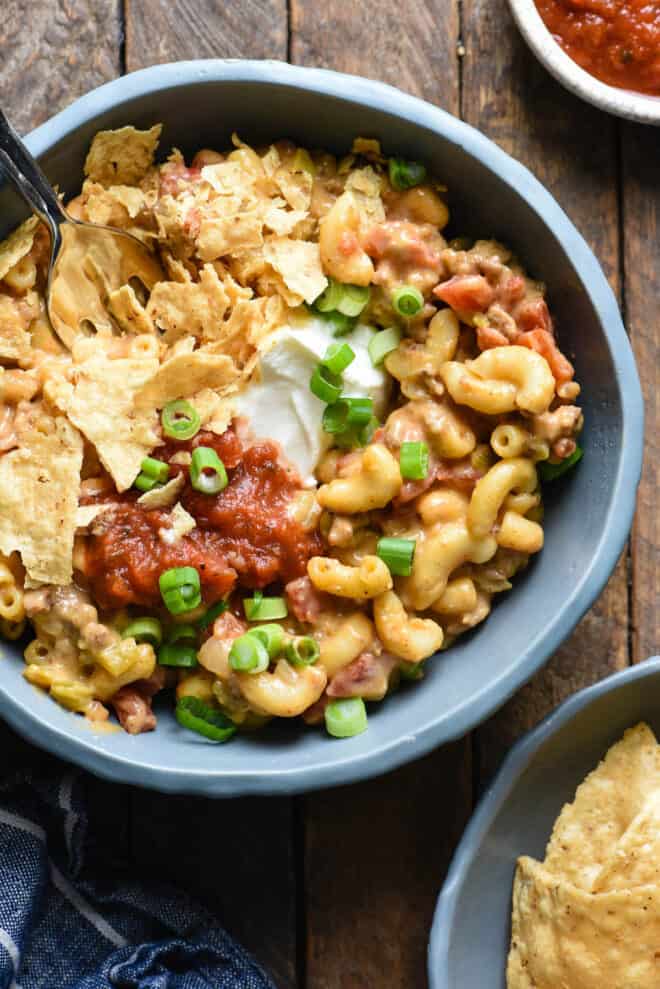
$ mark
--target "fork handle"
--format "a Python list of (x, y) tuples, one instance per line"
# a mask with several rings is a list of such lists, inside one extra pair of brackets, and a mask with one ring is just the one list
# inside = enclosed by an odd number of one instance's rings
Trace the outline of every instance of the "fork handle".
[(37, 214), (48, 226), (52, 235), (53, 255), (57, 254), (61, 241), (60, 224), (69, 219), (54, 190), (37, 163), (9, 122), (3, 111), (0, 107), (0, 162), (19, 192)]

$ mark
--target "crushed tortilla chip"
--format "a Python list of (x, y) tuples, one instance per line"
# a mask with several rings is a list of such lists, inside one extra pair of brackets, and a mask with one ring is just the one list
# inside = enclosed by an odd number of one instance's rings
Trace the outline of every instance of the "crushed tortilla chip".
[(282, 278), (287, 288), (302, 302), (312, 303), (327, 287), (328, 281), (322, 270), (319, 245), (311, 242), (294, 240), (287, 238), (271, 238), (264, 246), (264, 256), (271, 266)]
[(16, 551), (20, 553), (30, 586), (41, 583), (68, 584), (72, 576), (72, 560), (83, 450), (82, 438), (76, 429), (62, 416), (50, 416), (39, 403), (34, 403), (21, 418), (22, 424), (18, 437), (19, 447), (0, 457), (0, 551), (7, 555)]
[(247, 212), (239, 211), (229, 214), (215, 214), (210, 210), (201, 217), (199, 234), (197, 238), (197, 254), (202, 261), (212, 261), (234, 252), (261, 246), (263, 242), (263, 218), (260, 209)]
[(382, 164), (386, 162), (387, 158), (383, 156), (380, 141), (376, 139), (371, 139), (360, 137), (354, 139), (351, 150), (353, 154), (362, 156), (372, 161)]
[(168, 525), (159, 528), (158, 533), (161, 540), (169, 545), (173, 545), (190, 532), (196, 527), (195, 519), (178, 502), (174, 507), (168, 519)]
[(17, 305), (17, 300), (7, 295), (0, 294), (0, 359), (17, 360), (29, 351), (30, 343), (30, 336), (27, 331), (26, 320), (19, 311)]
[[(110, 359), (100, 347), (97, 351), (87, 355), (88, 348), (80, 348), (85, 359), (75, 365), (75, 384), (54, 376), (45, 387), (47, 396), (81, 431), (94, 446), (103, 465), (112, 477), (119, 492), (126, 490), (131, 486), (140, 470), (142, 460), (159, 443), (158, 418), (154, 408), (137, 410), (134, 405), (135, 396), (157, 371), (159, 366), (158, 358), (148, 356)], [(74, 361), (77, 355), (74, 349)]]
[(166, 482), (164, 485), (158, 486), (149, 491), (145, 492), (137, 499), (139, 504), (147, 510), (167, 508), (174, 504), (185, 485), (185, 475), (181, 473)]
[(230, 305), (230, 299), (212, 264), (206, 264), (200, 273), (199, 282), (160, 282), (153, 289), (147, 307), (147, 315), (164, 332), (163, 339), (165, 343), (171, 344), (182, 336), (191, 334), (201, 340), (217, 338), (220, 325)]
[(162, 130), (162, 124), (157, 124), (145, 132), (129, 126), (114, 130), (100, 131), (95, 135), (85, 162), (84, 170), (87, 177), (106, 187), (121, 185), (136, 185), (144, 177), (153, 163), (155, 153)]
[(76, 529), (87, 529), (97, 517), (104, 512), (115, 507), (112, 503), (101, 503), (78, 506), (76, 513)]
[(4, 279), (8, 272), (31, 251), (39, 221), (37, 217), (31, 216), (26, 220), (5, 239), (0, 244), (0, 280)]
[(303, 170), (293, 172), (283, 166), (274, 174), (275, 181), (280, 192), (292, 209), (306, 213), (310, 209), (313, 180), (312, 175)]
[(200, 351), (190, 353), (180, 353), (165, 361), (154, 373), (149, 380), (142, 384), (135, 397), (136, 409), (161, 408), (169, 402), (179, 398), (185, 398), (207, 388), (222, 390), (235, 381), (238, 375), (238, 370), (232, 358), (224, 354), (218, 355)]
[(121, 329), (128, 333), (137, 334), (154, 334), (156, 330), (152, 319), (148, 312), (140, 302), (132, 286), (127, 284), (111, 293), (108, 298), (108, 307)]

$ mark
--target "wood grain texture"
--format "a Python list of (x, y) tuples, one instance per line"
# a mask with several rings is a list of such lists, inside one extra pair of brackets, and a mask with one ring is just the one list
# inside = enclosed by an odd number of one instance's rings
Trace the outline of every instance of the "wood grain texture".
[(358, 4), (335, 0), (317, 3), (312, 0), (291, 0), (291, 60), (298, 64), (330, 68), (388, 82), (454, 112), (458, 102), (458, 68), (455, 49), (458, 25), (458, 0), (409, 0), (404, 4), (389, 0), (363, 0)]
[[(306, 798), (307, 988), (312, 989), (417, 989), (425, 984), (425, 952), (433, 906), (456, 841), (471, 809), (471, 771), (469, 739), (383, 779)], [(291, 0), (291, 56), (295, 63), (325, 67), (386, 81), (457, 113), (459, 86), (456, 46), (458, 35), (458, 2), (439, 0), (398, 3), (393, 0), (366, 0), (357, 6), (334, 0), (319, 4), (303, 0)]]
[(292, 989), (297, 985), (295, 967), (295, 891), (293, 885), (292, 813), (293, 801), (288, 799), (265, 799), (215, 800), (162, 795), (134, 789), (132, 796), (132, 854), (139, 867), (165, 881), (177, 883), (190, 894), (200, 899), (217, 918), (218, 922), (264, 965), (279, 989)]
[(287, 51), (287, 0), (241, 0), (237, 2), (222, 0), (126, 0), (126, 65), (128, 72), (154, 64), (184, 59), (215, 58), (264, 58), (285, 59)]
[[(529, 52), (511, 20), (505, 0), (463, 0), (463, 112), (465, 119), (486, 133), (512, 155), (525, 163), (556, 197), (593, 247), (615, 291), (619, 292), (619, 241), (617, 189), (617, 122), (570, 95), (550, 77)], [(513, 741), (573, 692), (628, 664), (628, 595), (625, 559), (620, 563), (605, 592), (568, 641), (542, 672), (477, 733), (477, 756), (482, 782), (489, 779)]]
[(633, 609), (632, 613), (633, 661), (638, 662), (660, 652), (660, 512), (658, 506), (658, 493), (660, 486), (660, 402), (659, 394), (660, 344), (660, 323), (657, 312), (660, 295), (660, 187), (657, 180), (660, 163), (660, 145), (656, 130), (625, 124), (622, 129), (623, 231), (626, 316), (641, 377), (646, 406), (645, 461), (632, 542)]
[(4, 5), (0, 22), (0, 92), (3, 105), (19, 131), (24, 132), (41, 123), (90, 89), (115, 77), (120, 71), (120, 0), (33, 0), (29, 4), (21, 0), (11, 0)]
[(308, 962), (306, 987), (316, 989), (419, 989), (426, 984), (425, 965), (426, 948), (435, 902), (455, 846), (468, 819), (471, 797), (468, 750), (462, 741), (381, 779), (316, 795), (307, 799), (307, 828)]

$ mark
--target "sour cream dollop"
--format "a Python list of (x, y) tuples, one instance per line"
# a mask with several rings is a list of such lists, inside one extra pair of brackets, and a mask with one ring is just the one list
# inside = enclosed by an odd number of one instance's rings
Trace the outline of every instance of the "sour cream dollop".
[[(257, 438), (277, 440), (288, 459), (296, 466), (304, 483), (314, 484), (313, 473), (323, 454), (331, 444), (331, 437), (322, 429), (322, 416), (326, 405), (310, 391), (310, 380), (314, 370), (334, 340), (330, 322), (307, 313), (292, 318), (290, 323), (271, 334), (264, 343), (259, 363), (250, 382), (234, 402), (237, 413), (248, 418), (252, 431)], [(355, 358), (342, 374), (344, 384), (343, 395), (373, 398), (375, 415), (379, 417), (384, 413), (388, 395), (388, 379), (383, 367), (375, 368), (366, 349), (374, 331), (368, 327), (359, 325), (343, 339), (354, 350)]]

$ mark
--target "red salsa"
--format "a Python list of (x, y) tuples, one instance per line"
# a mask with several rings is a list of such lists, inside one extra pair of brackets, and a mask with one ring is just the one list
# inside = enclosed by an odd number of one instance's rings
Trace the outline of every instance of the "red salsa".
[(205, 495), (191, 488), (187, 467), (170, 463), (170, 478), (183, 471), (187, 482), (177, 500), (196, 521), (196, 528), (173, 543), (164, 542), (158, 531), (167, 525), (169, 510), (147, 510), (137, 502), (138, 491), (103, 499), (119, 502), (118, 507), (100, 516), (88, 541), (85, 559), (85, 575), (100, 606), (112, 610), (128, 605), (156, 607), (161, 603), (157, 577), (167, 568), (193, 565), (199, 572), (204, 602), (210, 604), (229, 593), (237, 583), (252, 588), (262, 588), (274, 582), (287, 582), (305, 574), (308, 559), (322, 550), (319, 535), (305, 531), (288, 513), (290, 501), (299, 489), (299, 478), (282, 461), (275, 443), (259, 442), (244, 449), (232, 428), (221, 436), (203, 431), (186, 443), (172, 443), (155, 450), (153, 456), (168, 462), (174, 454), (201, 445), (214, 448), (224, 463), (230, 479), (227, 487), (217, 495)]
[(547, 27), (569, 56), (587, 71), (604, 82), (617, 87), (660, 96), (660, 0), (535, 0), (538, 10)]

